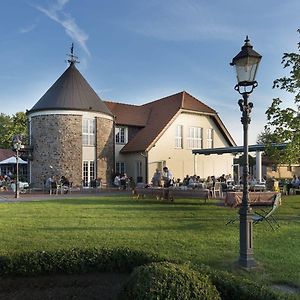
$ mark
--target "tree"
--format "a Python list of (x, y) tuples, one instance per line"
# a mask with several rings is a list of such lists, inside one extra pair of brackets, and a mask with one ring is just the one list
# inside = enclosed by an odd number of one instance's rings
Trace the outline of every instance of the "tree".
[(26, 138), (27, 134), (27, 118), (25, 113), (23, 112), (17, 112), (17, 113), (11, 116), (1, 113), (0, 116), (0, 148), (11, 148), (12, 146), (12, 140), (14, 135), (20, 135)]
[[(274, 99), (270, 107), (266, 110), (267, 120), (267, 124), (259, 137), (259, 140), (267, 145), (266, 152), (270, 159), (277, 163), (287, 163), (289, 164), (298, 162), (300, 155), (300, 43), (298, 43), (298, 53), (284, 53), (282, 60), (283, 69), (284, 68), (290, 69), (289, 77), (284, 76), (273, 81), (273, 88), (278, 88), (294, 95), (294, 101), (295, 107), (282, 107), (284, 103), (281, 99), (278, 98)], [(271, 146), (272, 143), (288, 143), (286, 150), (278, 150)], [(298, 33), (300, 33), (300, 29), (298, 29)]]

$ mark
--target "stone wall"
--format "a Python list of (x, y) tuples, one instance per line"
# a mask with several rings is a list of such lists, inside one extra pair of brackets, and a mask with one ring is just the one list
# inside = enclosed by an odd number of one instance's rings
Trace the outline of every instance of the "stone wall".
[(81, 184), (82, 176), (82, 116), (76, 115), (48, 115), (35, 116), (31, 118), (31, 144), (33, 147), (33, 155), (31, 165), (31, 181), (36, 187), (40, 187), (44, 179), (46, 179), (50, 176), (54, 175), (60, 178), (63, 175), (67, 177), (71, 183), (72, 181), (74, 186), (78, 186)]
[(102, 178), (103, 182), (110, 184), (114, 171), (114, 152), (115, 154), (114, 145), (114, 124), (113, 120), (110, 120), (97, 117), (96, 120), (96, 137), (97, 145), (96, 143), (97, 162), (96, 160), (97, 168), (96, 167), (97, 172), (96, 177), (98, 178)]

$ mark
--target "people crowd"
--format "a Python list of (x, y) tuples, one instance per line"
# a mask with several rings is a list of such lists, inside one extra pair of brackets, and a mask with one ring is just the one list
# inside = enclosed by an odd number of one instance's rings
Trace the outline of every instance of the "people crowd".
[[(217, 178), (214, 174), (205, 178), (201, 178), (197, 175), (187, 175), (183, 178), (175, 178), (169, 168), (166, 165), (162, 170), (156, 169), (151, 179), (151, 183), (145, 186), (148, 187), (163, 187), (167, 188), (172, 186), (186, 188), (201, 188), (214, 189), (216, 182), (221, 182), (222, 191), (231, 190), (239, 186), (243, 185), (243, 179), (241, 176), (238, 180), (234, 180), (231, 174), (223, 174)], [(61, 188), (64, 193), (68, 193), (69, 189), (72, 184), (65, 176), (49, 176), (47, 179), (43, 179), (44, 187), (53, 193), (57, 192), (58, 188)], [(114, 186), (121, 190), (131, 189), (134, 193), (137, 185), (133, 177), (129, 176), (125, 173), (116, 173), (113, 179), (113, 186)], [(285, 191), (289, 195), (293, 189), (300, 189), (300, 176), (294, 175), (291, 180), (286, 179), (279, 181), (279, 186), (282, 190), (283, 186)], [(7, 174), (3, 175), (0, 175), (0, 190), (5, 191), (10, 190), (12, 186), (15, 182), (13, 174)], [(259, 182), (253, 175), (249, 175), (248, 180), (249, 188), (259, 185), (268, 185), (268, 182), (277, 180), (274, 178), (263, 178)], [(102, 178), (98, 178), (90, 182), (90, 187), (97, 188), (102, 187)]]

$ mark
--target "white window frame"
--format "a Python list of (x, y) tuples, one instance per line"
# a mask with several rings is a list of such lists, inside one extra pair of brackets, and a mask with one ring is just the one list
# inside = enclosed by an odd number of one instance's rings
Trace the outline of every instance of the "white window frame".
[(176, 126), (175, 143), (175, 148), (180, 149), (184, 148), (183, 147), (183, 125), (178, 125)]
[(214, 129), (212, 128), (208, 128), (207, 131), (207, 148), (214, 148)]
[(122, 174), (126, 173), (126, 166), (125, 162), (117, 161), (116, 163), (116, 167), (115, 169), (116, 173)]
[(115, 142), (118, 144), (126, 144), (128, 141), (128, 128), (126, 127), (116, 127), (115, 130)]
[(82, 177), (83, 187), (90, 187), (90, 185), (91, 181), (95, 179), (95, 161), (84, 160), (83, 162), (82, 173)]
[(83, 146), (95, 146), (95, 118), (83, 118), (82, 123), (82, 142)]
[(202, 149), (203, 147), (203, 128), (199, 127), (189, 127), (188, 130), (188, 139), (187, 137), (188, 147), (190, 149)]

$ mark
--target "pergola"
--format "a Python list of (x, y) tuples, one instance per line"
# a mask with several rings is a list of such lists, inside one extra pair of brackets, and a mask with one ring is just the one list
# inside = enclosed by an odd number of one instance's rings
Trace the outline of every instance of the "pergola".
[[(210, 149), (195, 149), (191, 152), (195, 155), (199, 154), (200, 155), (210, 155), (214, 154), (221, 155), (227, 153), (237, 154), (238, 153), (243, 153), (245, 147), (241, 146), (235, 146), (233, 147), (209, 148)], [(249, 152), (256, 152), (256, 179), (260, 182), (262, 178), (262, 160), (261, 155), (263, 151), (267, 148), (267, 146), (263, 144), (257, 144), (255, 145), (249, 145)], [(285, 149), (288, 144), (286, 143), (282, 143), (284, 144), (272, 144), (271, 146), (280, 150)]]

